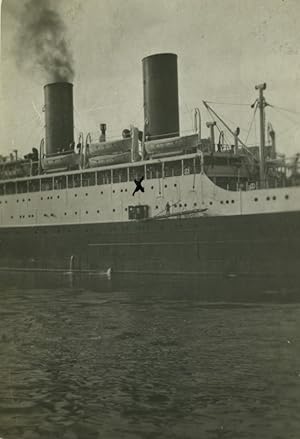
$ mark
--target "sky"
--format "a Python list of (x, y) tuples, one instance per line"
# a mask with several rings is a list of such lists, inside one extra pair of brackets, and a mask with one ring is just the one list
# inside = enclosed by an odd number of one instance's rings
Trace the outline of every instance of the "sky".
[[(253, 113), (250, 106), (258, 96), (254, 85), (267, 82), (266, 100), (275, 107), (267, 107), (267, 121), (271, 122), (277, 134), (277, 149), (288, 156), (300, 151), (300, 43), (299, 35), (300, 4), (298, 0), (54, 0), (50, 0), (66, 24), (66, 37), (73, 55), (75, 76), (74, 81), (75, 137), (81, 132), (98, 135), (99, 122), (106, 122), (108, 138), (120, 137), (123, 129), (132, 124), (143, 128), (142, 57), (161, 52), (172, 52), (178, 55), (180, 118), (181, 133), (186, 134), (192, 130), (192, 112), (194, 107), (200, 107), (203, 124), (203, 136), (209, 136), (204, 122), (211, 120), (202, 104), (202, 99), (219, 103), (211, 105), (220, 113), (233, 129), (240, 125), (242, 140), (246, 140)], [(24, 154), (39, 144), (44, 134), (43, 87), (47, 82), (45, 75), (35, 66), (26, 70), (20, 67), (15, 44), (16, 34), (22, 26), (21, 13), (26, 0), (3, 0), (1, 15), (0, 153), (5, 155), (15, 148)], [(248, 140), (249, 145), (259, 142), (259, 122), (256, 116)]]

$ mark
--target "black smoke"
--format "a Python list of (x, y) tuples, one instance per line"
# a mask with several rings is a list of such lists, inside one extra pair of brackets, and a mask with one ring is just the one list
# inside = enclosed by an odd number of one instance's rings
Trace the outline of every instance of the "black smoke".
[(54, 82), (63, 81), (72, 81), (74, 77), (73, 60), (72, 53), (69, 45), (67, 41), (67, 33), (66, 26), (60, 13), (50, 0), (27, 0), (20, 18), (16, 39), (15, 51), (17, 63), (20, 68), (25, 68), (32, 73), (40, 70), (45, 80)]

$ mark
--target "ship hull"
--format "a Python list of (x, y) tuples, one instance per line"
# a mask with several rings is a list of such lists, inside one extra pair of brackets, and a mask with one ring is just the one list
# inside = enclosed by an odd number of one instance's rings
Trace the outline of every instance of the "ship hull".
[(300, 212), (279, 213), (251, 215), (222, 216), (194, 218), (168, 219), (73, 225), (19, 227), (15, 228), (2, 228), (0, 232), (1, 249), (0, 270), (48, 271), (88, 272), (96, 273), (110, 268), (115, 275), (146, 275), (198, 277), (235, 277), (287, 279), (295, 279), (300, 277)]

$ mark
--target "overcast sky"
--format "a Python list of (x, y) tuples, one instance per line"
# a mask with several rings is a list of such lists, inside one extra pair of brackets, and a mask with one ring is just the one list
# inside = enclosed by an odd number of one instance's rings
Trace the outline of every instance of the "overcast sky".
[[(299, 36), (300, 4), (299, 0), (53, 0), (53, 4), (60, 12), (67, 26), (67, 36), (73, 53), (75, 74), (74, 92), (76, 136), (79, 131), (97, 132), (99, 122), (107, 122), (109, 136), (120, 136), (123, 129), (133, 123), (143, 128), (142, 70), (141, 58), (157, 52), (175, 52), (178, 56), (181, 130), (185, 133), (192, 128), (191, 111), (196, 106), (201, 107), (203, 121), (210, 120), (202, 105), (202, 99), (219, 102), (250, 104), (248, 106), (214, 105), (234, 129), (238, 124), (241, 128), (241, 138), (245, 140), (253, 112), (250, 107), (257, 96), (254, 86), (258, 83), (267, 82), (266, 98), (269, 103), (292, 110), (296, 113), (267, 108), (267, 120), (272, 122), (278, 136), (278, 149), (289, 155), (300, 149), (300, 40)], [(25, 0), (2, 0), (2, 82), (0, 107), (1, 113), (1, 138), (0, 153), (5, 154), (16, 147), (24, 153), (38, 144), (43, 136), (43, 89), (46, 79), (36, 67), (28, 73), (17, 67), (12, 44), (20, 24), (20, 16)], [(258, 120), (249, 138), (251, 144), (258, 140)]]

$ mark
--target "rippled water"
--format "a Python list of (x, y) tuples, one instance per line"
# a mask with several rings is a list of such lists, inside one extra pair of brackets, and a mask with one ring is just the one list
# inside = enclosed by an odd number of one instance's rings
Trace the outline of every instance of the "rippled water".
[(97, 291), (80, 288), (26, 288), (1, 287), (0, 296), (0, 438), (63, 438), (67, 439), (112, 438), (279, 438), (300, 438), (300, 304), (269, 301), (250, 303), (203, 301), (201, 292), (183, 288), (177, 293), (163, 285), (148, 289), (111, 287), (107, 284)]

